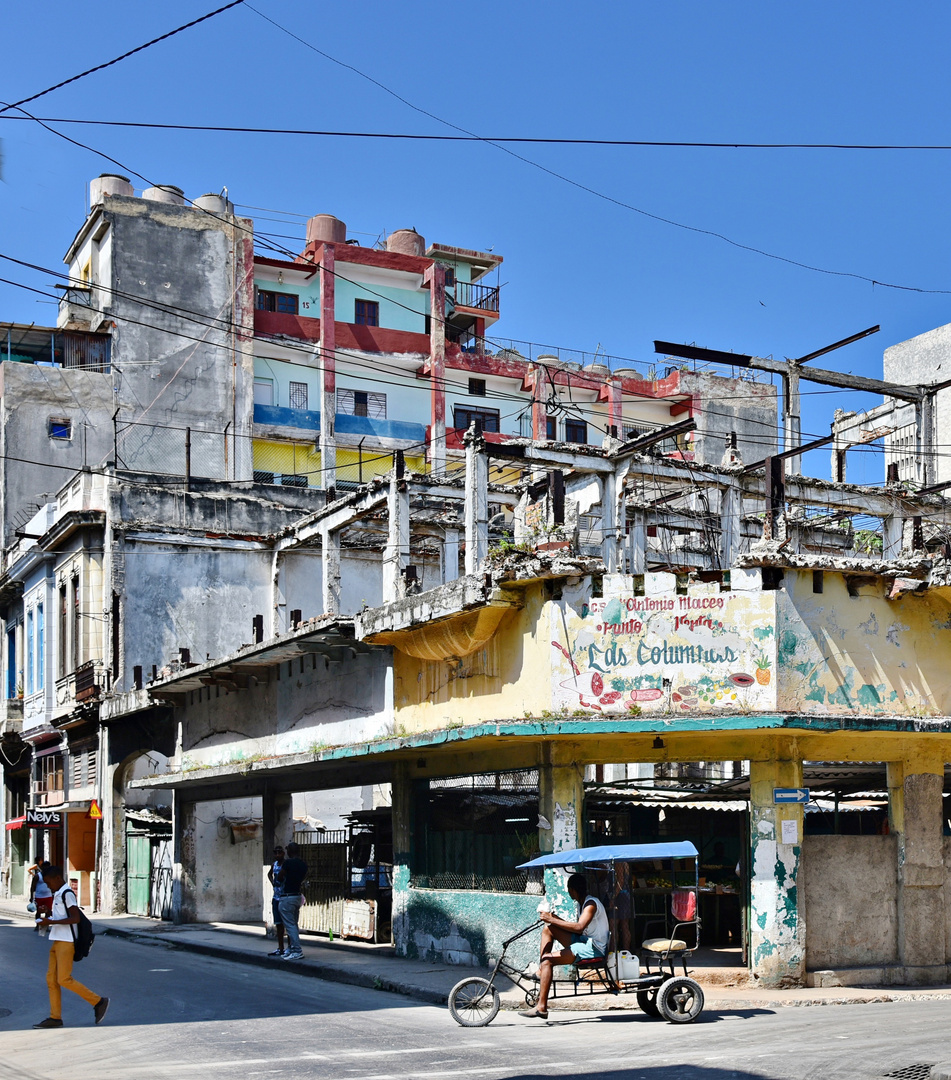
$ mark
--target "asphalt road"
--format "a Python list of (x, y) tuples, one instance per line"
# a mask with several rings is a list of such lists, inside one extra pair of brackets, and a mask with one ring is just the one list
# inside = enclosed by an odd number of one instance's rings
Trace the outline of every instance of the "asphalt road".
[(548, 1024), (502, 1012), (487, 1029), (462, 1029), (445, 1010), (386, 993), (296, 976), (287, 970), (252, 968), (165, 947), (99, 937), (91, 955), (74, 969), (77, 978), (113, 1001), (103, 1025), (94, 1027), (91, 1008), (73, 994), (64, 993), (64, 1030), (34, 1031), (30, 1025), (48, 1015), (45, 975), (48, 946), (26, 927), (0, 919), (0, 1080), (190, 1080), (195, 1077), (243, 1080), (262, 1077), (392, 1080), (403, 1078), (512, 1080), (585, 1075), (607, 1080), (870, 1080), (909, 1066), (951, 1060), (951, 1001), (788, 1008), (770, 1011), (704, 1012), (695, 1024), (678, 1028), (636, 1012), (552, 1013)]

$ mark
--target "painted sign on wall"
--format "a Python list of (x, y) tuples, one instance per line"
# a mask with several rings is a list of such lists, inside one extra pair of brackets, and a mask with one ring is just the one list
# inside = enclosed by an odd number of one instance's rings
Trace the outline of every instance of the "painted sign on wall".
[(605, 596), (587, 598), (579, 605), (565, 602), (551, 605), (552, 686), (554, 707), (572, 711), (581, 709), (617, 715), (631, 711), (633, 705), (645, 711), (705, 711), (710, 709), (775, 708), (775, 606), (772, 594), (759, 592), (720, 592), (716, 585), (699, 585), (684, 594), (675, 592), (673, 575), (648, 575), (670, 580), (670, 591), (635, 595), (621, 590), (610, 596), (606, 583)]

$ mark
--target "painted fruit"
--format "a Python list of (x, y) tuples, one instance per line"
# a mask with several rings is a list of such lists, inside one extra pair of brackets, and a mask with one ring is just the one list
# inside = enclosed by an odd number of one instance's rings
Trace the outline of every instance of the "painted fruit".
[(764, 669), (758, 668), (756, 671), (756, 681), (760, 684), (765, 686), (769, 684), (771, 680), (771, 673), (769, 669)]

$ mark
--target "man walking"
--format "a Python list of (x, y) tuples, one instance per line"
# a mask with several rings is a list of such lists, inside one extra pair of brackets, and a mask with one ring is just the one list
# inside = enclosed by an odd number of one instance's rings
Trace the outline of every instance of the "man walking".
[(50, 1016), (32, 1027), (42, 1029), (63, 1027), (61, 1007), (61, 989), (65, 987), (77, 994), (93, 1006), (96, 1025), (104, 1019), (110, 1000), (91, 991), (72, 977), (72, 970), (74, 955), (74, 941), (72, 927), (79, 922), (80, 913), (75, 894), (68, 884), (64, 882), (62, 867), (50, 865), (44, 872), (44, 878), (53, 893), (51, 913), (43, 912), (36, 918), (41, 927), (49, 927), (50, 952), (47, 979), (50, 1002)]
[(285, 861), (276, 876), (282, 887), (282, 893), (279, 903), (279, 913), (285, 929), (288, 941), (288, 947), (281, 959), (288, 960), (295, 960), (304, 958), (300, 943), (299, 924), (300, 908), (302, 904), (302, 885), (308, 871), (307, 863), (300, 857), (300, 847), (295, 841), (287, 844)]

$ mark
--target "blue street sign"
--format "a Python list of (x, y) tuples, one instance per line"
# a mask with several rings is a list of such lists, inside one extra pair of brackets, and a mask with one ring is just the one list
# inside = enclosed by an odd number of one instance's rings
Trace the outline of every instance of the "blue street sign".
[(798, 803), (805, 804), (809, 802), (810, 794), (808, 789), (800, 789), (774, 788), (774, 803)]

